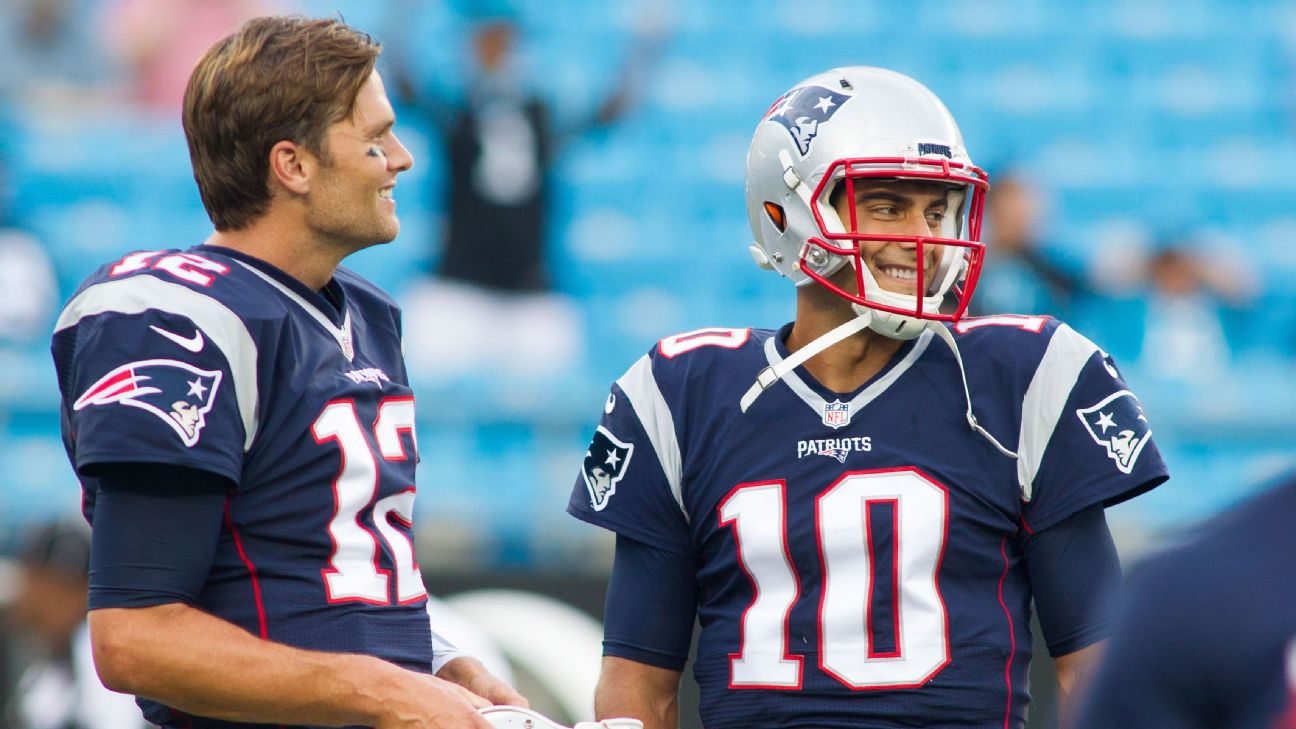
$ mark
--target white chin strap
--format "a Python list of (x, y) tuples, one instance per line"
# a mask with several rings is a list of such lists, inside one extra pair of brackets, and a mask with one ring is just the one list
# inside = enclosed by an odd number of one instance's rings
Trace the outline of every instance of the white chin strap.
[(903, 340), (914, 339), (926, 331), (930, 322), (905, 315), (877, 310), (873, 310), (858, 304), (852, 304), (852, 308), (858, 313), (872, 312), (872, 320), (869, 326), (872, 330), (888, 338)]
[(744, 414), (760, 395), (805, 361), (844, 339), (861, 331), (870, 325), (872, 318), (872, 311), (867, 309), (858, 316), (825, 333), (776, 364), (765, 368), (759, 372), (756, 380), (740, 400), (740, 409)]
[[(857, 316), (825, 333), (779, 362), (760, 371), (755, 381), (740, 400), (740, 411), (744, 414), (761, 394), (807, 360), (839, 342), (869, 327), (873, 322), (874, 310), (864, 309)], [(966, 403), (965, 417), (971, 429), (983, 437), (1002, 454), (1015, 460), (1019, 458), (1018, 454), (1006, 448), (987, 430), (979, 424), (973, 412), (969, 386), (960, 352), (954, 339), (948, 328), (938, 321), (920, 320), (904, 317), (920, 325), (919, 331), (929, 329), (946, 343), (954, 355), (959, 372)]]

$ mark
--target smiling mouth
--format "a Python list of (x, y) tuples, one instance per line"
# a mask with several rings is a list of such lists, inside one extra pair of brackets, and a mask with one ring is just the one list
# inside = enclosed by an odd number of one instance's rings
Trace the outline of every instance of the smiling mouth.
[(917, 269), (907, 266), (885, 265), (872, 268), (874, 277), (878, 286), (884, 290), (894, 293), (913, 296), (918, 294), (919, 282)]
[(887, 266), (880, 269), (884, 276), (894, 279), (907, 282), (912, 283), (917, 281), (917, 272), (915, 269)]

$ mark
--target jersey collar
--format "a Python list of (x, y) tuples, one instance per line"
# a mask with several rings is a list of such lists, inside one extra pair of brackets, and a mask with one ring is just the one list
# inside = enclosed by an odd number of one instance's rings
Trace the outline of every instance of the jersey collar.
[(347, 360), (352, 361), (355, 355), (352, 333), (351, 314), (342, 288), (335, 279), (330, 279), (323, 292), (314, 291), (300, 281), (267, 262), (239, 251), (219, 246), (199, 245), (196, 250), (207, 250), (228, 256), (271, 285), (300, 307), (334, 337)]
[[(905, 343), (887, 365), (876, 375), (854, 392), (843, 395), (832, 391), (820, 384), (803, 367), (798, 367), (783, 378), (784, 383), (817, 414), (824, 413), (824, 406), (830, 402), (843, 401), (849, 403), (851, 415), (856, 413), (883, 393), (920, 358), (929, 345), (933, 335), (929, 330), (915, 339)], [(764, 349), (768, 362), (772, 367), (789, 355), (785, 341), (794, 324), (788, 323), (765, 342)]]

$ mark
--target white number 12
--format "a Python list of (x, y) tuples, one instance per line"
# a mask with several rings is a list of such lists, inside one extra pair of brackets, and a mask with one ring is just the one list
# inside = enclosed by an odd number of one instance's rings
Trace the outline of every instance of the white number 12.
[[(335, 511), (327, 527), (334, 545), (328, 568), (322, 570), (329, 602), (355, 601), (374, 604), (390, 604), (388, 582), (392, 571), (378, 567), (378, 538), (360, 523), (361, 512), (372, 504), (373, 521), (391, 553), (396, 571), (396, 600), (400, 603), (415, 602), (426, 595), (410, 538), (391, 524), (392, 519), (408, 526), (413, 520), (414, 486), (375, 501), (378, 487), (378, 465), (358, 418), (354, 403), (348, 400), (328, 403), (311, 428), (317, 443), (336, 441), (341, 451), (342, 467), (334, 483)], [(400, 435), (402, 431), (415, 432), (414, 399), (394, 398), (381, 402), (373, 429), (380, 456), (387, 461), (408, 459)]]

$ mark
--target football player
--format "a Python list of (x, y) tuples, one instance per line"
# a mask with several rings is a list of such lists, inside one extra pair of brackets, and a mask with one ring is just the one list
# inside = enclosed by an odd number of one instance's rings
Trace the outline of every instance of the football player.
[(1137, 727), (1152, 729), (1296, 729), (1296, 560), (1296, 474), (1208, 523), (1195, 538), (1139, 565), (1135, 570), (1109, 648), (1096, 673), (1077, 726), (1084, 728)]
[(415, 405), (402, 358), (400, 314), (389, 297), (338, 263), (350, 253), (394, 239), (400, 228), (391, 191), (413, 159), (393, 132), (394, 114), (375, 66), (379, 44), (335, 19), (256, 18), (211, 48), (193, 71), (185, 97), (183, 121), (198, 187), (216, 232), (196, 248), (134, 252), (100, 268), (76, 292), (58, 319), (52, 345), (62, 396), (63, 433), (67, 451), (84, 488), (84, 511), (94, 530), (88, 616), (97, 670), (108, 688), (136, 695), (148, 721), (164, 727), (215, 728), (258, 723), (299, 726), (490, 727), (475, 709), (493, 702), (526, 703), (520, 695), (433, 635), (424, 609), (425, 593), (414, 550)]
[(706, 329), (664, 338), (614, 383), (567, 508), (577, 517), (618, 534), (607, 600), (604, 659), (595, 715), (640, 717), (649, 729), (677, 726), (677, 688), (695, 616), (702, 625), (694, 668), (706, 727), (1022, 726), (1027, 708), (1031, 602), (1036, 604), (1066, 704), (1108, 630), (1110, 596), (1120, 579), (1119, 562), (1102, 509), (1159, 485), (1168, 476), (1141, 407), (1104, 351), (1076, 331), (1049, 317), (1016, 314), (964, 319), (985, 252), (978, 236), (988, 179), (971, 161), (954, 119), (934, 93), (909, 77), (879, 68), (849, 66), (813, 76), (778, 98), (757, 126), (747, 159), (747, 205), (756, 263), (789, 279), (796, 291), (796, 320), (778, 329)]

